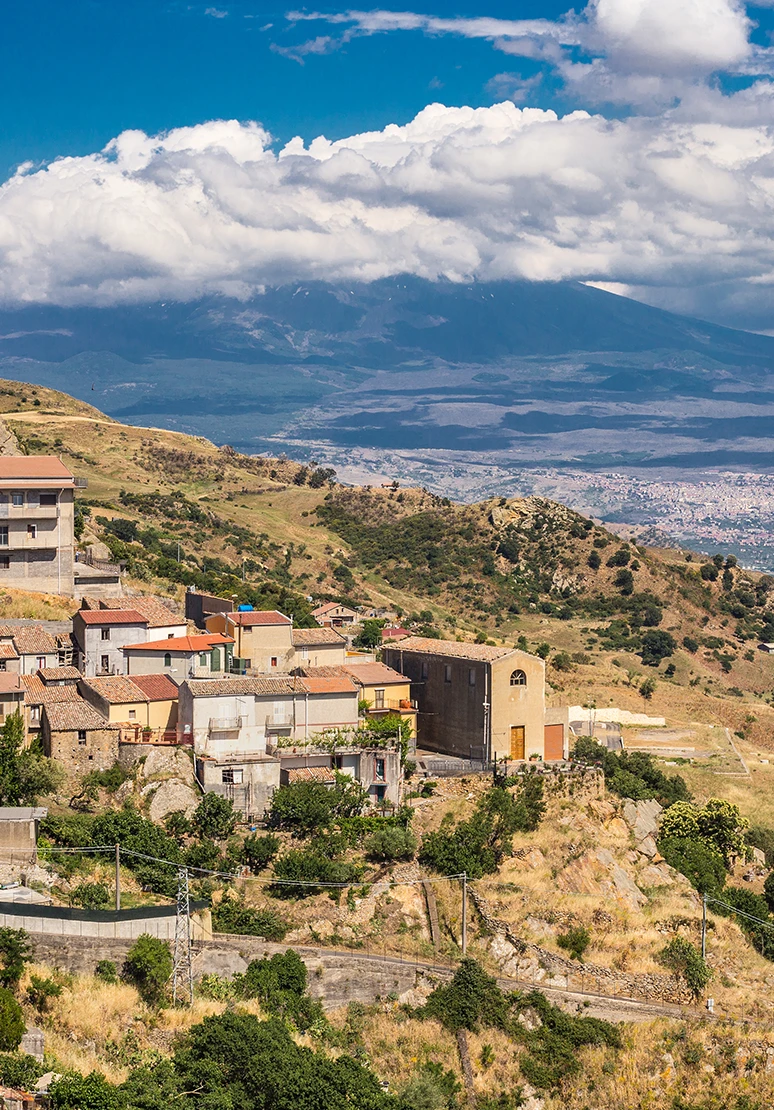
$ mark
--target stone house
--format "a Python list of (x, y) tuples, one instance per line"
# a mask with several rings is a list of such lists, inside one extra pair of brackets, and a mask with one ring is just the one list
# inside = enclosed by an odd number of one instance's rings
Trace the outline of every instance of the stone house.
[[(137, 676), (137, 680), (121, 675), (82, 680), (80, 684), (80, 694), (111, 723), (121, 726), (121, 742), (150, 742), (154, 740), (177, 740), (177, 688), (174, 682), (165, 675)], [(148, 687), (150, 693), (146, 692), (143, 683)]]
[(292, 642), (294, 650), (294, 666), (331, 666), (342, 665), (346, 662), (347, 644), (346, 638), (332, 628), (314, 628), (310, 629), (293, 629)]
[(20, 676), (12, 674), (0, 674), (0, 728), (4, 724), (7, 718), (17, 712), (21, 714), (23, 719), (25, 715), (25, 689)]
[(0, 456), (0, 576), (6, 585), (27, 590), (74, 595), (74, 495), (76, 486), (85, 486), (85, 480), (78, 480), (57, 456)]
[(24, 675), (32, 675), (41, 670), (59, 667), (61, 660), (61, 645), (56, 638), (40, 626), (19, 626), (5, 625), (0, 627), (0, 649), (5, 645), (4, 656), (5, 667), (0, 667), (0, 670), (12, 671)]
[(43, 705), (41, 730), (44, 750), (46, 755), (59, 761), (69, 773), (81, 775), (93, 770), (108, 770), (118, 760), (120, 726), (111, 723), (84, 699), (80, 698), (77, 702), (66, 701)]
[(411, 678), (412, 693), (418, 705), (417, 747), (454, 756), (479, 760), (506, 759), (517, 761), (534, 757), (547, 760), (563, 759), (564, 741), (552, 729), (547, 742), (545, 724), (545, 664), (541, 658), (511, 648), (447, 641), (413, 636), (382, 649), (386, 664)]
[[(76, 682), (81, 678), (80, 672), (76, 671), (77, 679), (63, 682), (49, 682), (41, 676), (47, 672), (42, 671), (35, 675), (24, 675), (19, 677), (25, 690), (26, 725), (28, 741), (31, 742), (41, 735), (43, 705), (48, 704), (56, 704), (62, 702), (78, 702), (80, 698)], [(62, 671), (70, 672), (74, 668), (61, 668)]]
[(178, 684), (189, 678), (210, 678), (222, 676), (230, 671), (232, 663), (234, 639), (217, 632), (205, 634), (188, 635), (126, 645), (122, 649), (126, 661), (124, 673), (130, 676), (156, 674), (166, 674)]
[(121, 650), (126, 646), (148, 639), (148, 619), (138, 611), (131, 609), (81, 609), (73, 615), (73, 633), (77, 646), (79, 668), (86, 677), (120, 675), (125, 672), (125, 661)]
[(172, 636), (185, 636), (188, 630), (186, 619), (175, 607), (170, 598), (168, 603), (160, 597), (139, 595), (128, 598), (99, 597), (82, 599), (81, 609), (93, 611), (116, 610), (131, 610), (137, 612), (147, 620), (148, 640), (154, 640)]

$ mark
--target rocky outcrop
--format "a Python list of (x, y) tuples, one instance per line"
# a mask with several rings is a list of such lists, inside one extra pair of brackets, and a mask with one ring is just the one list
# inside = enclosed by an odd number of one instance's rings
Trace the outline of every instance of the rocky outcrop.
[(487, 930), (491, 933), (490, 949), (505, 976), (517, 979), (528, 979), (536, 984), (580, 990), (595, 990), (602, 993), (659, 1002), (682, 1004), (690, 1002), (691, 997), (684, 985), (675, 977), (656, 974), (634, 974), (586, 963), (582, 965), (516, 936), (509, 923), (495, 917), (485, 899), (469, 886), (471, 900)]
[(22, 454), (17, 437), (14, 434), (8, 427), (4, 421), (0, 421), (0, 455), (7, 456), (19, 456)]

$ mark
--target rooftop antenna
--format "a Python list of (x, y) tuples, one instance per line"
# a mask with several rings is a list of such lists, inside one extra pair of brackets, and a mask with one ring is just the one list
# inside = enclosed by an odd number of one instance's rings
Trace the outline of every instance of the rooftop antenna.
[(188, 868), (179, 868), (177, 875), (177, 895), (172, 982), (173, 1004), (183, 1003), (189, 1005), (193, 1005), (193, 983), (190, 916), (189, 877)]

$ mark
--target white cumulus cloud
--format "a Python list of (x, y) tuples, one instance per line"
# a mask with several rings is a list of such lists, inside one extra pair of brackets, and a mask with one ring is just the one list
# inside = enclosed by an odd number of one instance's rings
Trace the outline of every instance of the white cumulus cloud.
[(369, 280), (405, 272), (432, 279), (576, 279), (636, 288), (701, 287), (706, 281), (761, 284), (774, 282), (774, 128), (766, 123), (721, 123), (653, 117), (612, 121), (580, 111), (565, 116), (506, 103), (478, 109), (430, 105), (409, 122), (335, 141), (294, 139), (278, 152), (259, 124), (216, 121), (152, 137), (137, 131), (124, 132), (98, 154), (57, 160), (39, 170), (26, 166), (0, 188), (0, 300), (6, 303), (38, 301), (69, 304), (195, 297), (212, 291), (245, 298), (268, 284), (299, 280)]

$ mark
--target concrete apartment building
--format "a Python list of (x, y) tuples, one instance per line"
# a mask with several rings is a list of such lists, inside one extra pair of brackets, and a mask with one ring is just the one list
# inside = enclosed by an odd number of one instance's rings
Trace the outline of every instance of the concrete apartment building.
[(77, 645), (79, 670), (88, 678), (97, 676), (120, 675), (125, 672), (125, 661), (122, 648), (148, 638), (148, 620), (139, 611), (128, 609), (80, 609), (73, 615), (73, 634)]
[(74, 493), (76, 486), (84, 486), (56, 456), (0, 456), (0, 580), (11, 586), (34, 591), (74, 595)]
[(346, 676), (357, 684), (359, 702), (368, 702), (367, 716), (377, 718), (392, 714), (398, 715), (410, 724), (412, 740), (416, 738), (417, 708), (416, 702), (412, 700), (410, 679), (382, 663), (376, 662), (348, 663), (341, 666), (301, 667), (295, 672), (306, 678), (327, 678)]
[(184, 636), (188, 630), (186, 619), (176, 608), (171, 599), (167, 603), (164, 599), (154, 596), (139, 595), (130, 597), (116, 598), (103, 596), (90, 598), (83, 597), (80, 609), (98, 612), (106, 610), (131, 610), (138, 613), (147, 620), (148, 640), (154, 640), (171, 636)]
[(547, 738), (545, 724), (545, 664), (540, 658), (515, 649), (411, 636), (394, 645), (383, 647), (383, 657), (387, 665), (410, 678), (412, 693), (418, 705), (417, 746), (453, 756), (481, 760), (501, 759), (522, 760), (536, 756), (547, 761), (564, 758), (564, 738), (553, 727)]

